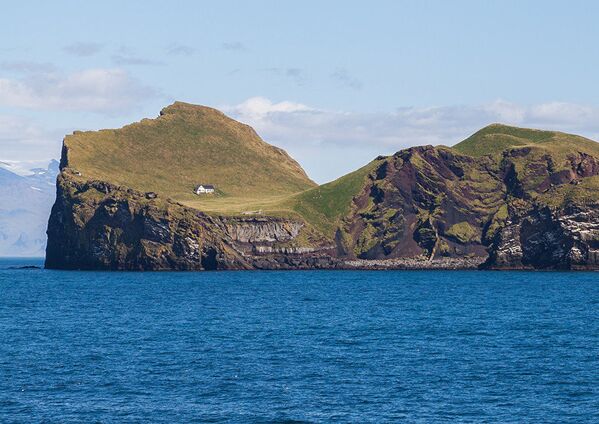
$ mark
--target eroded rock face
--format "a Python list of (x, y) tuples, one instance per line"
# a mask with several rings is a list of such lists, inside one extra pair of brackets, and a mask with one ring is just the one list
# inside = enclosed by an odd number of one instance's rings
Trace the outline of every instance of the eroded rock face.
[(456, 154), (450, 150), (426, 146), (406, 149), (386, 159), (371, 175), (364, 190), (354, 201), (355, 206), (350, 216), (346, 218), (344, 250), (360, 259), (386, 259), (408, 257), (433, 257), (487, 256), (483, 241), (484, 227), (503, 203), (507, 193), (499, 171), (488, 158), (477, 158)]
[(507, 149), (497, 161), (488, 156), (476, 158), (455, 153), (449, 149), (425, 146), (407, 149), (387, 158), (371, 173), (363, 190), (354, 200), (352, 210), (336, 239), (339, 251), (346, 257), (366, 260), (426, 258), (430, 261), (446, 258), (479, 258), (485, 268), (584, 269), (598, 269), (597, 254), (599, 246), (599, 205), (572, 201), (566, 206), (549, 207), (542, 199), (550, 200), (565, 187), (575, 187), (585, 179), (599, 175), (599, 160), (584, 153), (572, 153), (560, 162), (543, 150), (526, 147)]
[(155, 270), (278, 269), (336, 266), (336, 261), (327, 254), (327, 247), (317, 245), (306, 247), (290, 245), (298, 235), (304, 223), (277, 218), (246, 218), (214, 217), (167, 200), (101, 182), (79, 183), (64, 173), (58, 179), (57, 200), (53, 208), (49, 222), (46, 267), (58, 269)]
[(489, 249), (491, 255), (483, 267), (497, 269), (518, 269), (522, 268), (539, 269), (599, 269), (599, 204), (571, 205), (563, 209), (553, 210), (546, 206), (510, 207), (510, 214), (505, 226), (499, 230)]
[(298, 236), (300, 231), (304, 224), (302, 222), (286, 220), (278, 220), (274, 218), (239, 218), (235, 219), (225, 220), (224, 226), (226, 234), (233, 240), (245, 243), (288, 241), (292, 240)]

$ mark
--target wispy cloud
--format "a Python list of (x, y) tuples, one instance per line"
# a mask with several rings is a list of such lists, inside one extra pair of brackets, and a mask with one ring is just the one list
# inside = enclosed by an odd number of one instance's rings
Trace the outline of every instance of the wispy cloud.
[(288, 68), (284, 70), (283, 71), (283, 75), (293, 80), (298, 85), (304, 85), (307, 78), (305, 71), (299, 68)]
[(122, 54), (115, 54), (111, 56), (111, 58), (113, 63), (120, 66), (153, 66), (162, 65), (163, 62), (137, 56)]
[(133, 78), (126, 71), (119, 69), (89, 69), (67, 74), (57, 73), (28, 75), (24, 78), (16, 79), (0, 78), (0, 105), (19, 108), (54, 110), (77, 110), (88, 111), (106, 114), (116, 114), (122, 111), (139, 106), (141, 102), (149, 97), (156, 97), (156, 91)]
[(74, 56), (83, 57), (92, 56), (98, 53), (103, 49), (103, 45), (99, 43), (89, 42), (76, 42), (78, 43), (69, 44), (62, 49), (67, 53)]
[(293, 67), (284, 68), (274, 67), (262, 69), (272, 74), (292, 80), (296, 85), (301, 86), (305, 85), (308, 78), (307, 74), (304, 69)]
[[(0, 161), (5, 162), (5, 167), (16, 173), (21, 173), (38, 165), (43, 162), (47, 163), (50, 158), (54, 158), (59, 156), (62, 137), (64, 134), (59, 130), (46, 130), (27, 118), (11, 115), (0, 115)], [(22, 162), (26, 159), (26, 163)]]
[(0, 63), (0, 69), (2, 70), (20, 73), (50, 73), (56, 71), (56, 66), (50, 63), (45, 63), (30, 61), (17, 61), (13, 62), (4, 62)]
[(523, 126), (576, 132), (592, 137), (599, 133), (599, 108), (569, 103), (553, 102), (531, 105), (520, 105), (502, 100), (476, 106), (452, 106), (423, 108), (405, 107), (386, 113), (362, 113), (319, 109), (301, 103), (286, 101), (276, 102), (260, 97), (255, 97), (235, 106), (226, 106), (225, 110), (237, 118), (254, 126), (268, 137), (286, 142), (303, 142), (344, 146), (365, 144), (374, 145), (386, 150), (424, 144), (440, 144), (451, 145), (457, 143), (477, 129), (494, 122)]
[(163, 65), (164, 62), (152, 59), (138, 55), (135, 51), (128, 47), (122, 46), (117, 52), (111, 56), (111, 59), (114, 64), (121, 66), (152, 66)]
[(241, 42), (237, 41), (232, 41), (234, 42), (225, 42), (221, 44), (222, 49), (230, 51), (235, 51), (240, 52), (247, 51), (247, 49), (245, 45)]
[(196, 51), (196, 49), (190, 46), (178, 43), (170, 43), (166, 48), (166, 53), (170, 55), (177, 56), (188, 56), (193, 55)]
[(348, 71), (344, 68), (339, 68), (330, 74), (331, 78), (341, 85), (355, 90), (359, 90), (363, 87), (363, 83), (361, 81), (350, 75)]

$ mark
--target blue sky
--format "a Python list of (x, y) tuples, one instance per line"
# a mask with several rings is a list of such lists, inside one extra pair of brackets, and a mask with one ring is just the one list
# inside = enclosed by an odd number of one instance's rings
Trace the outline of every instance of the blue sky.
[(61, 136), (76, 129), (116, 127), (146, 117), (155, 117), (161, 108), (175, 100), (210, 105), (254, 126), (264, 139), (289, 151), (319, 183), (336, 177), (369, 161), (372, 157), (415, 144), (452, 144), (484, 125), (497, 121), (518, 125), (559, 129), (597, 138), (599, 134), (599, 83), (599, 31), (595, 21), (599, 13), (599, 2), (500, 1), (373, 1), (367, 2), (265, 1), (173, 2), (145, 1), (60, 2), (23, 1), (6, 4), (0, 17), (0, 160), (18, 166), (59, 156)]

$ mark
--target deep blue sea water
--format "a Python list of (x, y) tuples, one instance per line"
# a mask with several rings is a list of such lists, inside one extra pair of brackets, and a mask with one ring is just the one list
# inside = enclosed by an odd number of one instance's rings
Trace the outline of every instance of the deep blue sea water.
[(8, 266), (28, 263), (24, 260), (1, 260), (0, 269), (0, 422), (162, 422), (432, 422), (599, 422), (599, 273), (358, 271), (155, 273), (65, 272), (41, 270), (7, 270)]

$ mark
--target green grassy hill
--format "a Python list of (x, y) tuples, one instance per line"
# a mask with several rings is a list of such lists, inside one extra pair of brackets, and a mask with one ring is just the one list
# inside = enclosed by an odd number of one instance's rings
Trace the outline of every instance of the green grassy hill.
[(599, 156), (599, 143), (580, 136), (560, 132), (521, 128), (499, 124), (492, 124), (483, 128), (461, 142), (451, 147), (460, 153), (476, 157), (499, 154), (508, 148), (529, 146), (543, 148), (555, 153), (562, 154), (576, 151), (580, 151)]
[[(146, 119), (119, 129), (88, 132), (77, 132), (65, 138), (68, 167), (82, 174), (81, 178), (102, 180), (144, 191), (153, 191), (180, 201), (194, 203), (201, 207), (203, 203), (235, 203), (235, 198), (248, 202), (286, 196), (315, 186), (297, 162), (284, 151), (263, 141), (251, 127), (240, 123), (211, 108), (177, 102), (163, 109), (157, 119)], [(191, 191), (199, 183), (216, 185), (217, 196), (200, 198)]]
[(549, 190), (538, 192), (534, 189), (547, 175), (537, 172), (546, 166), (550, 167), (552, 173), (567, 172), (572, 169), (572, 161), (582, 153), (595, 157), (599, 157), (599, 143), (580, 136), (554, 131), (547, 131), (514, 127), (498, 124), (492, 124), (480, 130), (461, 142), (455, 145), (453, 149), (463, 154), (478, 157), (488, 155), (499, 159), (501, 154), (508, 149), (515, 148), (527, 148), (528, 152), (522, 155), (513, 155), (509, 158), (514, 164), (525, 191), (540, 202), (558, 207), (562, 206), (569, 201), (584, 202), (591, 202), (599, 199), (599, 177), (588, 177), (580, 180), (578, 184), (559, 184)]
[[(252, 128), (229, 118), (215, 109), (177, 102), (163, 109), (157, 119), (148, 119), (117, 129), (83, 132), (77, 132), (65, 138), (68, 167), (75, 172), (73, 178), (102, 180), (144, 191), (153, 191), (191, 207), (212, 213), (233, 215), (260, 210), (265, 214), (280, 216), (300, 215), (315, 228), (326, 234), (331, 234), (342, 217), (348, 212), (352, 199), (363, 186), (366, 176), (378, 161), (372, 162), (360, 169), (329, 183), (319, 186), (310, 180), (300, 166), (286, 152), (263, 141)], [(199, 183), (216, 185), (217, 194), (197, 196), (191, 191)]]

